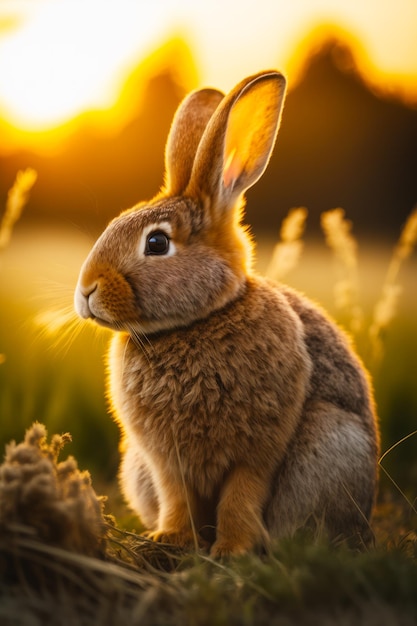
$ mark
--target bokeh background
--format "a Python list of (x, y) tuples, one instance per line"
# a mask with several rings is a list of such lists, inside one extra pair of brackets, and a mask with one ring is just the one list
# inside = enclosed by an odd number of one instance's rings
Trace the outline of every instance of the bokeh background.
[[(138, 201), (152, 197), (162, 183), (164, 144), (175, 109), (188, 90), (209, 85), (228, 91), (244, 77), (265, 68), (278, 68), (288, 76), (289, 90), (279, 137), (267, 172), (249, 193), (246, 216), (257, 241), (259, 271), (265, 271), (283, 219), (291, 207), (304, 206), (309, 210), (303, 256), (285, 281), (322, 303), (341, 323), (345, 322), (333, 298), (338, 267), (320, 229), (320, 214), (335, 207), (343, 207), (358, 243), (358, 297), (368, 326), (381, 293), (392, 250), (417, 199), (417, 3), (413, 0), (365, 0), (358, 4), (343, 0), (226, 0), (201, 3), (190, 0), (97, 0), (3, 0), (0, 4), (0, 215), (19, 169), (34, 168), (39, 175), (7, 249), (0, 253), (0, 448), (12, 438), (20, 439), (33, 420), (43, 421), (51, 432), (71, 431), (73, 438), (72, 451), (98, 482), (114, 480), (118, 462), (118, 432), (107, 413), (104, 397), (104, 355), (109, 334), (73, 322), (72, 295), (79, 268), (92, 243), (112, 217)], [(383, 452), (417, 429), (417, 265), (415, 253), (401, 266), (396, 314), (383, 335), (383, 358), (373, 361), (364, 329), (357, 341), (362, 356), (373, 375), (382, 429)], [(392, 477), (415, 498), (417, 481), (417, 435), (394, 448), (384, 462)]]

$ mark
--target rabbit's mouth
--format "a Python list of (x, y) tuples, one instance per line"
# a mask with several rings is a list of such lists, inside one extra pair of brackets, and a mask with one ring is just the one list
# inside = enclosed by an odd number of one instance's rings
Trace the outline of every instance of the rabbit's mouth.
[(114, 330), (120, 330), (120, 328), (113, 323), (110, 322), (102, 318), (98, 317), (93, 314), (92, 313), (89, 317), (90, 319), (99, 325), (106, 328)]
[(89, 319), (101, 326), (115, 330), (119, 329), (118, 325), (103, 316), (102, 312), (97, 310), (94, 303), (94, 298), (90, 296), (96, 291), (91, 289), (88, 293), (78, 285), (74, 297), (74, 304), (77, 314), (84, 319)]
[(135, 306), (129, 290), (125, 288), (125, 282), (116, 284), (117, 290), (111, 281), (104, 281), (97, 279), (90, 281), (85, 281), (82, 274), (75, 289), (74, 300), (74, 306), (77, 313), (82, 319), (88, 319), (103, 327), (117, 331), (124, 330), (128, 330), (128, 325), (129, 321), (135, 322), (137, 317)]
[(126, 330), (125, 325), (119, 322), (105, 318), (101, 313), (95, 312), (93, 307), (88, 304), (88, 298), (86, 302), (85, 298), (84, 301), (78, 302), (75, 300), (76, 304), (75, 307), (77, 312), (80, 317), (84, 319), (88, 319), (100, 326), (115, 331)]

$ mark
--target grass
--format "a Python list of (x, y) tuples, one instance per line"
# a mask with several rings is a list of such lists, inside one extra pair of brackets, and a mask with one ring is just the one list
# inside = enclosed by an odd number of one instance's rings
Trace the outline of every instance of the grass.
[(2, 626), (33, 625), (81, 626), (130, 624), (182, 624), (216, 626), (243, 625), (376, 624), (413, 624), (417, 618), (417, 534), (405, 528), (406, 521), (411, 522), (411, 508), (388, 502), (379, 508), (375, 526), (375, 546), (360, 553), (304, 534), (275, 544), (264, 554), (250, 554), (222, 562), (215, 561), (202, 554), (188, 554), (172, 547), (159, 544), (117, 527), (113, 519), (104, 514), (103, 500), (95, 494), (88, 472), (79, 470), (74, 458), (60, 459), (62, 448), (68, 444), (68, 437), (53, 436), (48, 443), (44, 427), (38, 424), (28, 430), (24, 442), (8, 446), (5, 460), (0, 469), (0, 622)]
[(222, 564), (200, 555), (182, 555), (167, 546), (157, 546), (144, 539), (109, 527), (106, 554), (101, 558), (82, 555), (37, 541), (21, 529), (13, 534), (2, 532), (0, 543), (2, 559), (3, 583), (0, 587), (0, 621), (5, 626), (21, 624), (77, 626), (130, 624), (180, 624), (216, 626), (309, 625), (371, 624), (386, 626), (415, 624), (417, 619), (417, 598), (415, 592), (417, 584), (417, 544), (415, 535), (395, 546), (374, 548), (366, 552), (357, 553), (303, 536), (276, 544), (267, 556), (249, 554)]
[[(402, 234), (392, 257), (384, 248), (367, 257), (358, 247), (342, 212), (332, 213), (327, 235), (329, 250), (302, 242), (307, 215), (302, 208), (289, 215), (281, 231), (282, 238), (269, 271), (274, 272), (278, 263), (287, 281), (319, 301), (354, 334), (360, 352), (373, 373), (383, 437), (381, 494), (373, 525), (375, 544), (361, 553), (303, 535), (275, 544), (267, 554), (251, 554), (222, 563), (213, 561), (203, 554), (185, 554), (168, 546), (154, 544), (129, 530), (141, 530), (137, 519), (128, 515), (115, 486), (118, 432), (105, 410), (102, 359), (108, 336), (85, 327), (79, 335), (68, 314), (77, 271), (91, 243), (79, 234), (17, 231), (2, 257), (0, 354), (0, 405), (2, 442), (21, 439), (23, 431), (39, 418), (52, 433), (70, 431), (74, 440), (64, 450), (75, 455), (81, 467), (89, 467), (95, 487), (109, 496), (106, 510), (116, 516), (117, 523), (99, 512), (100, 541), (93, 552), (76, 543), (68, 544), (68, 537), (78, 528), (82, 514), (67, 518), (65, 541), (45, 532), (45, 519), (55, 526), (52, 512), (36, 517), (31, 508), (25, 518), (20, 507), (11, 517), (0, 504), (0, 624), (6, 626), (179, 624), (224, 626), (338, 624), (405, 625), (417, 623), (417, 545), (415, 504), (417, 477), (416, 435), (417, 397), (415, 374), (417, 348), (415, 278), (415, 259), (410, 257), (416, 240), (415, 221)], [(73, 462), (68, 465), (53, 455), (49, 474), (58, 513), (84, 510), (69, 506), (68, 493), (75, 494), (62, 484), (62, 467), (71, 467), (71, 484), (86, 485)], [(273, 246), (267, 244), (260, 249), (260, 266), (266, 267)], [(47, 298), (41, 303), (38, 296), (45, 291), (38, 278), (44, 276), (48, 279)], [(50, 310), (49, 299), (59, 307), (63, 326)], [(42, 510), (42, 490), (35, 490), (37, 510)], [(45, 465), (41, 458), (40, 481), (45, 484)], [(337, 300), (329, 285), (339, 283)], [(332, 225), (341, 239), (332, 239)], [(396, 287), (403, 284), (403, 295)], [(48, 445), (42, 449), (48, 457)]]

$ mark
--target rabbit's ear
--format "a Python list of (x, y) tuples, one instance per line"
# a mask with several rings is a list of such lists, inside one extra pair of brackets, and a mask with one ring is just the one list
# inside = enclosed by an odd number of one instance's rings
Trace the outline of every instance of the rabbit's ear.
[(179, 195), (183, 192), (189, 181), (197, 149), (208, 122), (224, 96), (221, 92), (213, 89), (203, 89), (191, 93), (181, 103), (175, 114), (168, 137), (165, 152), (165, 192), (171, 195)]
[(276, 139), (285, 93), (286, 80), (279, 72), (269, 71), (250, 77), (243, 81), (224, 98), (209, 122), (200, 143), (195, 160), (189, 187), (187, 191), (193, 195), (209, 197), (218, 205), (230, 207), (240, 195), (260, 178), (268, 163)]

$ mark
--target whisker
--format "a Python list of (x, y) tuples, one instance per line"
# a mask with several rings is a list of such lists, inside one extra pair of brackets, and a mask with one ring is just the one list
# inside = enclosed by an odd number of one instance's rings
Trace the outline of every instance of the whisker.
[(141, 332), (137, 329), (129, 325), (128, 328), (130, 336), (135, 345), (140, 349), (146, 358), (150, 365), (149, 353), (149, 349), (152, 349), (152, 345), (145, 333)]
[(75, 340), (84, 328), (82, 321), (78, 319), (72, 307), (68, 305), (66, 307), (54, 308), (48, 308), (41, 311), (34, 317), (32, 321), (39, 330), (39, 336), (43, 338), (48, 338), (49, 342), (52, 339), (51, 347), (55, 349), (58, 348), (66, 354)]
[(132, 328), (132, 329), (137, 337), (140, 339), (142, 345), (145, 346), (145, 341), (147, 346), (151, 349), (153, 349), (152, 343), (151, 342), (145, 332), (139, 330), (133, 327)]

